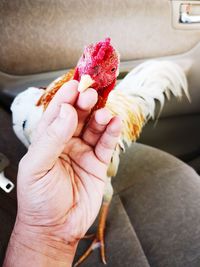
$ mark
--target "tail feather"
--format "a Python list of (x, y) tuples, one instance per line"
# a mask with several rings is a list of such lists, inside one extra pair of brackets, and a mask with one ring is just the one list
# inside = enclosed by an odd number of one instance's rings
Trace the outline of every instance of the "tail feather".
[(140, 105), (147, 120), (149, 118), (154, 118), (155, 109), (156, 105), (155, 100), (159, 101), (160, 105), (160, 111), (162, 110), (165, 100), (165, 96), (169, 99), (171, 94), (180, 99), (181, 99), (184, 93), (189, 100), (190, 100), (187, 81), (184, 71), (176, 64), (170, 61), (159, 61), (151, 60), (153, 61), (148, 61), (140, 65), (135, 68), (116, 86), (116, 90), (118, 90), (135, 98), (140, 102)]
[[(156, 107), (156, 99), (160, 104), (160, 110), (158, 117), (164, 105), (166, 98), (170, 98), (171, 94), (180, 100), (184, 93), (189, 100), (190, 100), (188, 89), (187, 80), (184, 71), (179, 66), (172, 62), (168, 61), (149, 61), (140, 65), (134, 69), (116, 86), (116, 90), (112, 91), (109, 96), (106, 105), (111, 111), (113, 114), (118, 115), (122, 118), (122, 127), (121, 144), (123, 143), (129, 146), (132, 142), (137, 140), (141, 132), (143, 127), (150, 118), (154, 119)], [(123, 148), (122, 145), (119, 146)]]

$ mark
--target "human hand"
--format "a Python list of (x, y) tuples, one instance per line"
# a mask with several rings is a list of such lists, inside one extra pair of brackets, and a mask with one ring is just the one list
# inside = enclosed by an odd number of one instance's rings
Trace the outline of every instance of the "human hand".
[[(61, 262), (68, 266), (73, 259), (78, 242), (84, 235), (93, 222), (97, 215), (101, 205), (105, 182), (107, 175), (107, 168), (120, 134), (121, 123), (118, 117), (112, 118), (111, 114), (105, 109), (97, 110), (82, 134), (83, 127), (86, 120), (97, 100), (97, 94), (95, 90), (91, 89), (79, 94), (77, 90), (78, 84), (76, 81), (70, 81), (64, 85), (57, 93), (49, 105), (42, 118), (36, 130), (33, 141), (29, 148), (27, 153), (20, 162), (18, 176), (18, 185), (17, 189), (18, 197), (18, 212), (16, 222), (10, 243), (20, 244), (20, 246), (30, 247), (32, 251), (38, 252), (51, 258), (56, 261), (55, 266), (62, 266)], [(24, 266), (20, 262), (19, 266)]]

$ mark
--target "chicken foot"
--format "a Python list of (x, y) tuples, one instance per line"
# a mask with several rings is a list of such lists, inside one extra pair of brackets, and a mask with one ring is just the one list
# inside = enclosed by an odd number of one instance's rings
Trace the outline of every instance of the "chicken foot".
[(102, 261), (105, 265), (106, 264), (105, 247), (105, 234), (106, 222), (108, 214), (109, 207), (112, 199), (113, 191), (110, 176), (107, 183), (106, 184), (102, 205), (100, 211), (98, 224), (97, 233), (95, 234), (90, 235), (86, 235), (83, 239), (85, 239), (94, 238), (91, 244), (85, 252), (79, 259), (75, 264), (74, 267), (76, 267), (80, 265), (95, 249), (100, 248), (100, 252)]

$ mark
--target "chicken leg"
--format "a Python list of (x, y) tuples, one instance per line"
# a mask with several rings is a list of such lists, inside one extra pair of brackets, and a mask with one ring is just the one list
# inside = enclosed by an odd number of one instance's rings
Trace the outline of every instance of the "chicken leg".
[(85, 252), (79, 259), (75, 264), (74, 267), (76, 267), (80, 265), (94, 250), (100, 247), (101, 258), (103, 263), (106, 264), (105, 247), (105, 240), (104, 242), (105, 232), (106, 222), (109, 208), (112, 198), (113, 193), (113, 189), (111, 183), (111, 178), (109, 177), (105, 187), (105, 191), (104, 193), (103, 200), (99, 215), (99, 219), (98, 224), (97, 233), (93, 235), (86, 236), (83, 238), (89, 238), (94, 237), (94, 238), (91, 244)]

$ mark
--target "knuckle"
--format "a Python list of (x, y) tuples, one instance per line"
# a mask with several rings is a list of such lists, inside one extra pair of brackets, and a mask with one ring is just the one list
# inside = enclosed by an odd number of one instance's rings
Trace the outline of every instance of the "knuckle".
[(53, 141), (56, 142), (54, 141), (58, 142), (60, 138), (60, 137), (57, 132), (52, 126), (51, 128), (47, 128), (46, 133), (48, 139)]
[(112, 149), (112, 142), (110, 140), (106, 139), (101, 139), (100, 142), (100, 144), (103, 148), (111, 150), (109, 149)]
[(99, 135), (101, 132), (101, 130), (97, 128), (92, 127), (90, 128), (89, 129), (89, 130), (92, 134), (97, 135)]

